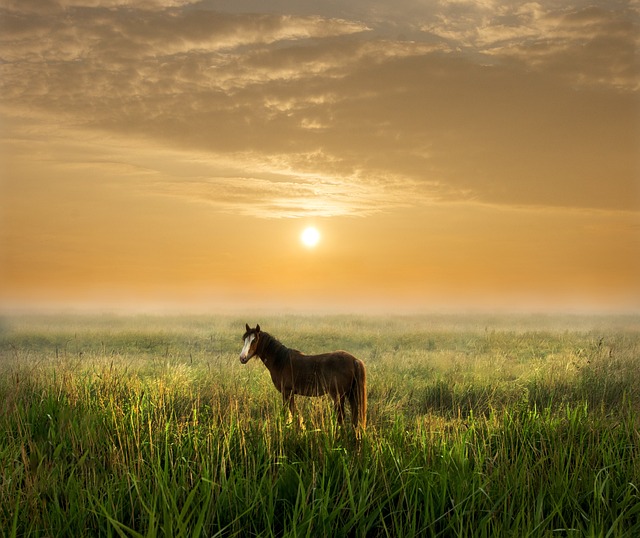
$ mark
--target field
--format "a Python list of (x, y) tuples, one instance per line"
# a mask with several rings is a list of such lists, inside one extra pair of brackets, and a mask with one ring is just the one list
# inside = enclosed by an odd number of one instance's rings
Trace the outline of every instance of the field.
[[(326, 536), (330, 537), (495, 536), (640, 536), (640, 318), (425, 316), (421, 317), (277, 316), (243, 319), (227, 316), (164, 317), (142, 316), (40, 316), (3, 317), (0, 326), (0, 536)], [(328, 399), (298, 399), (303, 424), (290, 420), (264, 366), (255, 358), (243, 367), (238, 360), (245, 321), (260, 326), (288, 345), (311, 353), (344, 348), (365, 361), (368, 375), (368, 429), (359, 439), (350, 428), (336, 425)]]

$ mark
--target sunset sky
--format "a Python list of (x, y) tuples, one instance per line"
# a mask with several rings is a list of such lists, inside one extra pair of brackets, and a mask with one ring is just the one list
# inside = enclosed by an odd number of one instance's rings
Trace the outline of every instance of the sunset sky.
[[(0, 0), (0, 302), (6, 305), (190, 305), (208, 309), (391, 311), (473, 308), (640, 310), (640, 1), (356, 0), (343, 1), (259, 0)], [(316, 247), (304, 246), (299, 235), (311, 224), (322, 234)]]

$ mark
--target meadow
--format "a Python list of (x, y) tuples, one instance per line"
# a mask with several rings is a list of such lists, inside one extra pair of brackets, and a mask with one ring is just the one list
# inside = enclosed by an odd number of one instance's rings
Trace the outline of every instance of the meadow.
[[(180, 536), (413, 537), (565, 536), (640, 537), (640, 317), (461, 316), (260, 316), (257, 320), (226, 316), (14, 316), (0, 319), (0, 536)], [(289, 346), (311, 353), (344, 348), (365, 361), (368, 377), (368, 428), (361, 437), (336, 424), (328, 399), (297, 399), (302, 425), (290, 420), (264, 366), (256, 358), (242, 366), (238, 359), (245, 322), (260, 326)]]

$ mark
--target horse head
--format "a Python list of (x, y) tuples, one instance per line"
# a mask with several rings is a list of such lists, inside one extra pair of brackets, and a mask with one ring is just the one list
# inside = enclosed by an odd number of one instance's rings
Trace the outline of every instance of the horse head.
[(255, 328), (251, 329), (247, 323), (246, 326), (246, 331), (243, 337), (244, 345), (240, 355), (240, 362), (245, 365), (252, 357), (256, 355), (260, 336), (260, 327), (258, 323)]

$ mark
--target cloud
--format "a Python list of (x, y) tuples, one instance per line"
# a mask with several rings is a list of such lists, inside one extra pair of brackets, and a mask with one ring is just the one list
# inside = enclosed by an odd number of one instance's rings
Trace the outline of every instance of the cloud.
[(106, 9), (111, 10), (119, 8), (142, 10), (154, 10), (187, 6), (191, 4), (198, 4), (201, 0), (0, 0), (0, 8), (12, 12), (19, 12), (25, 14), (56, 14), (63, 10), (74, 8)]
[(636, 90), (640, 88), (640, 73), (636, 53), (640, 44), (640, 18), (638, 8), (621, 2), (611, 2), (583, 5), (579, 2), (564, 4), (545, 2), (532, 2), (520, 4), (497, 2), (455, 2), (445, 4), (445, 8), (434, 16), (434, 20), (422, 26), (423, 31), (439, 36), (462, 48), (498, 58), (515, 60), (530, 68), (555, 73), (571, 80), (573, 84), (610, 86), (625, 90)]
[[(36, 4), (4, 2), (0, 40), (0, 110), (6, 119), (38, 121), (72, 133), (91, 132), (173, 156), (173, 170), (197, 154), (208, 168), (186, 175), (162, 173), (158, 164), (153, 182), (146, 175), (138, 182), (151, 192), (202, 201), (228, 211), (251, 211), (260, 216), (280, 216), (366, 214), (407, 204), (470, 201), (493, 204), (637, 210), (637, 69), (633, 60), (638, 26), (633, 9), (590, 7), (575, 4), (480, 2), (438, 2), (423, 10), (414, 7), (414, 20), (380, 23), (383, 11), (367, 12), (356, 2), (354, 12), (364, 16), (268, 13), (221, 13), (181, 2), (147, 2), (143, 10), (115, 1)], [(252, 191), (251, 204), (243, 193), (243, 185)]]
[(208, 204), (220, 211), (233, 214), (262, 218), (334, 217), (339, 216), (368, 216), (397, 206), (392, 197), (385, 196), (383, 192), (374, 193), (369, 185), (360, 185), (349, 180), (349, 190), (345, 192), (345, 181), (341, 178), (295, 177), (283, 176), (280, 180), (245, 177), (227, 177), (217, 176), (204, 179), (157, 182), (147, 186), (156, 194), (184, 199), (191, 202)]
[(637, 51), (640, 44), (640, 30), (639, 17), (628, 10), (626, 17), (621, 16), (620, 12), (598, 7), (588, 7), (580, 10), (550, 11), (544, 14), (538, 13), (530, 17), (539, 33), (524, 43), (511, 42), (496, 46), (492, 53), (513, 58), (538, 69), (555, 72), (582, 84), (593, 84), (603, 86), (611, 86), (623, 90), (640, 90), (640, 71), (637, 60)]
[[(342, 175), (340, 163), (333, 163), (337, 170), (332, 170), (331, 156), (316, 152), (308, 154), (272, 154), (267, 157), (260, 153), (219, 154), (188, 152), (181, 152), (168, 157), (181, 168), (179, 177), (167, 174), (163, 163), (153, 163), (150, 157), (142, 164), (134, 155), (124, 156), (123, 160), (132, 163), (137, 161), (137, 166), (145, 171), (144, 176), (138, 174), (141, 179), (129, 185), (141, 195), (151, 193), (200, 204), (207, 204), (222, 212), (261, 218), (283, 218), (349, 216), (363, 217), (407, 205), (404, 192), (395, 190), (393, 177), (362, 177), (356, 169), (348, 175)], [(317, 167), (319, 160), (329, 164), (324, 167)]]

